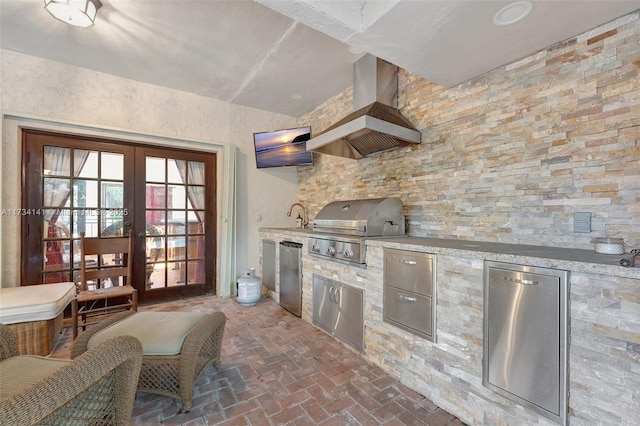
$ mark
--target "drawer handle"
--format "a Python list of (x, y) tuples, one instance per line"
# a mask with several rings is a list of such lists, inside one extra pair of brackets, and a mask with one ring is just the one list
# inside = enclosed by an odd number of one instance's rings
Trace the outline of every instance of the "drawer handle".
[(402, 301), (415, 302), (418, 300), (414, 297), (406, 296), (402, 294), (398, 293), (397, 295), (397, 299)]
[(414, 260), (406, 260), (400, 259), (400, 263), (402, 263), (408, 265), (415, 265), (418, 263)]
[(539, 281), (528, 280), (522, 279), (516, 279), (509, 277), (503, 277), (506, 278), (504, 279), (517, 284), (530, 285), (538, 285), (539, 283)]

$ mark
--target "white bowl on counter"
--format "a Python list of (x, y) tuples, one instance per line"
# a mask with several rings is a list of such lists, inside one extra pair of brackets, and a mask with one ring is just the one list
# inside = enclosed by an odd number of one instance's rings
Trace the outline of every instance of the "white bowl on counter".
[(624, 239), (620, 238), (595, 238), (593, 241), (595, 245), (595, 252), (603, 254), (625, 254), (624, 245)]

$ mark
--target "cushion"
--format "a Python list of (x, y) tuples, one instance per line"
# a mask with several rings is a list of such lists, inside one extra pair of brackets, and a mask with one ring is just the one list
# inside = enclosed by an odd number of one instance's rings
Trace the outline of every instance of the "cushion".
[(144, 355), (176, 355), (181, 353), (182, 345), (186, 337), (200, 321), (209, 315), (205, 313), (189, 312), (137, 312), (94, 334), (88, 341), (87, 348), (91, 348), (110, 338), (122, 335), (129, 335), (135, 337), (141, 342)]
[(76, 293), (76, 288), (73, 282), (36, 285), (4, 288), (0, 288), (0, 323), (7, 324), (36, 321), (48, 320), (57, 317), (73, 299)]
[(30, 355), (10, 357), (0, 362), (0, 399), (4, 399), (26, 388), (48, 376), (55, 371), (69, 364), (69, 360), (56, 359)]

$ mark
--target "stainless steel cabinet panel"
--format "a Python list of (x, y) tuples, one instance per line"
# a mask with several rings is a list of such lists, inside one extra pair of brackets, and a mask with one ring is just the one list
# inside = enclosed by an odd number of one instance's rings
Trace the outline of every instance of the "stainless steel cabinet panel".
[(332, 287), (330, 281), (320, 276), (314, 275), (313, 278), (313, 304), (312, 308), (313, 312), (313, 322), (332, 334), (335, 327), (336, 313), (337, 309), (335, 303), (333, 303), (333, 296), (330, 297), (329, 292), (333, 293), (335, 291)]
[(271, 240), (262, 240), (262, 284), (268, 289), (272, 291), (276, 291), (276, 249), (275, 242)]
[(361, 351), (364, 349), (364, 327), (363, 322), (364, 302), (363, 291), (324, 277), (313, 275), (313, 282), (312, 313), (314, 323), (341, 340)]
[(420, 335), (426, 338), (433, 338), (432, 332), (433, 328), (431, 310), (432, 312), (432, 298), (415, 293), (409, 292), (389, 286), (386, 286), (385, 291), (384, 316), (386, 321), (406, 330)]
[(568, 272), (493, 262), (485, 262), (484, 340), (484, 368), (483, 381), (487, 387), (562, 424), (566, 422), (567, 330), (567, 290)]
[(432, 296), (433, 287), (432, 280), (434, 269), (434, 258), (432, 254), (384, 248), (384, 276), (385, 284), (390, 285), (408, 291), (428, 296)]
[(280, 260), (279, 264), (280, 268), (280, 284), (279, 289), (280, 305), (293, 314), (297, 316), (301, 316), (302, 299), (302, 275), (301, 258), (302, 244), (286, 241), (280, 242)]
[(434, 342), (436, 341), (435, 264), (435, 255), (426, 253), (384, 248), (384, 288), (383, 321), (402, 329)]
[(338, 306), (335, 324), (335, 335), (353, 346), (363, 352), (363, 291), (343, 284), (334, 291), (334, 292), (334, 299), (337, 306)]

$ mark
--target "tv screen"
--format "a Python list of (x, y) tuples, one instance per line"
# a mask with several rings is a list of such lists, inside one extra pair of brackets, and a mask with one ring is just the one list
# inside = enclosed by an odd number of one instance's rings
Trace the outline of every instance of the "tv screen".
[(254, 134), (255, 155), (257, 168), (264, 168), (303, 165), (309, 165), (313, 164), (313, 153), (306, 151), (306, 142), (311, 138), (311, 126), (297, 128), (255, 133)]

